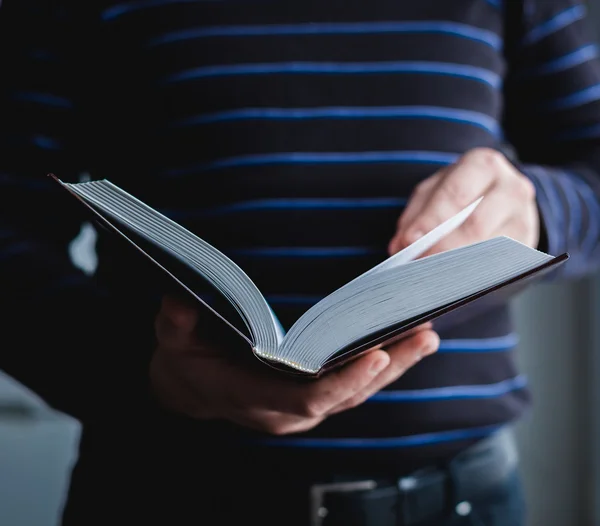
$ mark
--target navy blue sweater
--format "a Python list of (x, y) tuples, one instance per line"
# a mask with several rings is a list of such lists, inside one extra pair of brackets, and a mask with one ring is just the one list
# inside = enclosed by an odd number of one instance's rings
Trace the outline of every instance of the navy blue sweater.
[[(0, 11), (3, 89), (0, 148), (0, 282), (7, 313), (7, 345), (0, 353), (0, 365), (59, 408), (90, 422), (133, 411), (145, 396), (145, 371), (151, 351), (152, 313), (143, 290), (151, 285), (127, 273), (127, 257), (101, 236), (98, 243), (99, 269), (93, 278), (73, 267), (65, 249), (80, 227), (79, 218), (64, 209), (44, 175), (52, 171), (64, 180), (76, 180), (82, 172), (117, 183), (219, 247), (249, 272), (285, 326), (325, 295), (386, 257), (386, 246), (413, 186), (473, 147), (482, 146), (515, 151), (514, 162), (535, 184), (548, 252), (572, 254), (560, 276), (582, 276), (597, 266), (600, 256), (600, 62), (585, 25), (585, 6), (576, 0), (542, 0), (300, 1), (296, 2), (172, 0), (27, 2), (6, 0)], [(309, 433), (288, 437), (255, 437), (275, 451), (293, 450), (333, 458), (365, 458), (404, 466), (407, 458), (442, 458), (518, 417), (529, 403), (526, 382), (512, 363), (516, 342), (507, 306), (442, 334), (441, 350), (361, 406), (331, 418)]]

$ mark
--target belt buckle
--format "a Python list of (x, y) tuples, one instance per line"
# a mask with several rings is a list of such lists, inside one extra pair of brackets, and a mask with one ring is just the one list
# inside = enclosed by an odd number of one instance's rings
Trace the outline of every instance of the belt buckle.
[(322, 484), (315, 484), (310, 487), (310, 526), (322, 526), (324, 520), (328, 512), (327, 508), (323, 506), (325, 495), (329, 493), (342, 493), (360, 491), (367, 491), (377, 488), (377, 483), (373, 480), (362, 480), (360, 481), (338, 482)]

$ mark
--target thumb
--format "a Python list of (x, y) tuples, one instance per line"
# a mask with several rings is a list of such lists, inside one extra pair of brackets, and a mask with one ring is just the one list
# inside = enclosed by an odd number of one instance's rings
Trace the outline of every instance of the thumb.
[(155, 329), (159, 344), (163, 348), (170, 349), (176, 351), (184, 350), (190, 346), (195, 344), (195, 329), (198, 318), (197, 310), (180, 300), (171, 296), (164, 296), (162, 300), (160, 309), (156, 319)]

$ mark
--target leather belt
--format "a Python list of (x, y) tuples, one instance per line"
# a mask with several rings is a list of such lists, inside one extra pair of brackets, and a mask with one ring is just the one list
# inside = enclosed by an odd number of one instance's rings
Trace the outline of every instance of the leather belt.
[(482, 440), (458, 455), (444, 467), (428, 468), (398, 479), (342, 479), (323, 484), (315, 484), (310, 487), (310, 506), (311, 526), (374, 526), (410, 526), (442, 517), (452, 509), (461, 515), (469, 515), (471, 508), (471, 502), (490, 489), (506, 480), (514, 471), (518, 460), (513, 434), (508, 430), (503, 430), (488, 438)]

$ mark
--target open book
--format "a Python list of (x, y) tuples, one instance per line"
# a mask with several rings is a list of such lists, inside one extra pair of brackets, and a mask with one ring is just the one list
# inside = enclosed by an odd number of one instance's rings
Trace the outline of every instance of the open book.
[[(307, 310), (285, 334), (263, 294), (241, 268), (216, 248), (107, 180), (71, 184), (52, 177), (91, 211), (96, 220), (121, 236), (218, 317), (249, 344), (256, 357), (274, 367), (298, 374), (317, 376), (326, 370), (375, 347), (381, 347), (400, 337), (415, 326), (467, 305), (496, 291), (537, 278), (569, 257), (566, 253), (554, 258), (507, 237), (499, 237), (419, 259), (422, 254), (463, 223), (478, 205), (481, 198), (403, 250), (349, 282)], [(182, 264), (197, 277), (208, 283), (234, 307), (247, 329), (246, 333), (204, 301), (186, 272), (180, 272)]]

